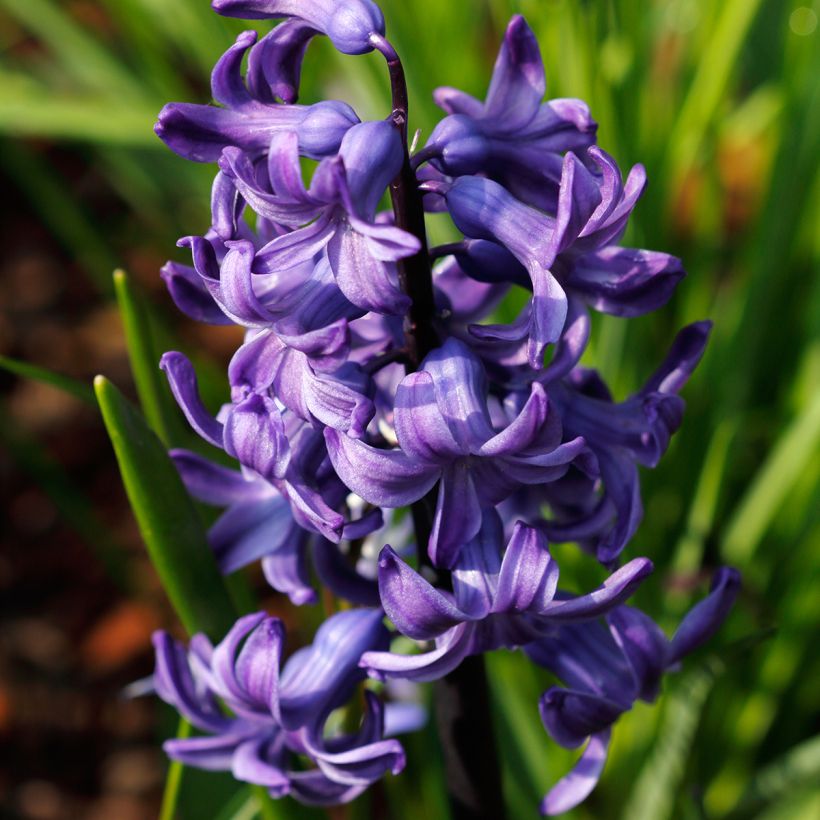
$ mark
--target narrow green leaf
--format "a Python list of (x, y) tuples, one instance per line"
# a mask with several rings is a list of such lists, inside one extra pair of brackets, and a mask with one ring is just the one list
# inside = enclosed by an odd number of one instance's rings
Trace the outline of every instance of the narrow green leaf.
[(820, 783), (820, 735), (816, 735), (810, 739), (792, 748), (785, 754), (756, 773), (739, 803), (727, 816), (727, 820), (739, 820), (743, 818), (755, 816), (765, 806), (786, 797), (804, 786)]
[[(160, 812), (158, 820), (174, 820), (185, 765), (176, 760), (171, 760), (169, 766), (164, 788)], [(191, 725), (185, 718), (180, 718), (176, 738), (183, 739), (190, 737), (192, 729)]]
[(42, 367), (0, 355), (0, 367), (18, 376), (47, 384), (73, 396), (83, 402), (93, 406), (97, 404), (92, 387), (72, 377), (57, 373)]
[(142, 409), (149, 424), (166, 446), (180, 443), (183, 439), (179, 415), (166, 382), (159, 367), (159, 356), (154, 345), (151, 325), (144, 299), (124, 271), (118, 270), (113, 273), (114, 288), (125, 331), (130, 363)]
[(755, 478), (746, 494), (737, 507), (729, 526), (723, 548), (723, 555), (727, 561), (745, 565), (750, 561), (761, 539), (795, 482), (812, 459), (816, 458), (818, 445), (820, 441), (820, 391), (814, 399), (784, 432)]
[(204, 632), (214, 639), (221, 639), (233, 624), (236, 613), (206, 540), (204, 529), (196, 510), (162, 444), (139, 413), (108, 380), (99, 375), (93, 383), (105, 424), (113, 445), (127, 494), (153, 563), (178, 616), (189, 633)]
[(652, 751), (635, 782), (629, 799), (622, 814), (623, 820), (664, 820), (672, 816), (676, 796), (682, 782), (686, 765), (703, 708), (717, 676), (724, 670), (724, 664), (717, 658), (690, 672), (668, 699), (665, 717)]

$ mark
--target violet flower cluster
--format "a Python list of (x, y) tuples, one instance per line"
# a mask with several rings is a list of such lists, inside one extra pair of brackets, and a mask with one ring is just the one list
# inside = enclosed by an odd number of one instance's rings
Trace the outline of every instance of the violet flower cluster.
[[(303, 57), (312, 38), (324, 35), (346, 55), (381, 51), (399, 88), (404, 76), (373, 0), (213, 0), (218, 14), (278, 23), (262, 37), (245, 31), (216, 64), (212, 76), (213, 105), (170, 103), (161, 113), (155, 131), (173, 151), (192, 161), (217, 163), (208, 232), (179, 240), (192, 254), (192, 266), (169, 261), (162, 273), (176, 306), (198, 322), (241, 325), (246, 333), (228, 368), (230, 399), (214, 417), (202, 404), (192, 363), (180, 352), (165, 353), (161, 363), (177, 401), (196, 433), (238, 462), (234, 470), (186, 450), (171, 454), (192, 496), (225, 509), (208, 534), (219, 566), (227, 574), (260, 560), (269, 584), (299, 606), (317, 602), (317, 582), (347, 604), (318, 630), (314, 643), (283, 660), (284, 627), (264, 613), (243, 617), (218, 646), (197, 635), (186, 649), (162, 632), (156, 635), (155, 689), (203, 734), (165, 744), (170, 757), (315, 804), (342, 803), (405, 763), (401, 744), (390, 736), (418, 725), (416, 711), (390, 699), (392, 680), (426, 682), (446, 676), (470, 655), (518, 647), (563, 683), (546, 691), (539, 706), (547, 733), (569, 749), (587, 744), (576, 768), (548, 792), (541, 809), (552, 815), (576, 805), (592, 790), (604, 764), (611, 727), (636, 699), (653, 700), (664, 673), (716, 632), (740, 586), (736, 571), (719, 569), (710, 594), (687, 615), (670, 641), (646, 615), (625, 604), (653, 570), (648, 557), (621, 558), (642, 517), (638, 466), (655, 467), (681, 422), (684, 401), (678, 395), (704, 352), (710, 324), (702, 321), (681, 330), (656, 372), (627, 400), (615, 401), (597, 372), (579, 365), (590, 336), (590, 311), (631, 318), (664, 306), (683, 275), (680, 259), (618, 244), (646, 181), (641, 165), (624, 174), (596, 142), (596, 123), (580, 99), (545, 100), (545, 73), (534, 34), (520, 15), (509, 23), (485, 100), (442, 87), (435, 98), (445, 115), (422, 148), (409, 157), (402, 100), (386, 120), (363, 122), (344, 101), (297, 102)], [(604, 568), (600, 586), (583, 591), (563, 589), (549, 543), (575, 542)], [(463, 239), (432, 250), (407, 218), (402, 197), (449, 214)], [(388, 685), (367, 684), (361, 728), (343, 732), (336, 717), (370, 676)], [(530, 294), (512, 322), (498, 321), (497, 307), (514, 285)], [(389, 651), (395, 635), (417, 641), (420, 651), (408, 655)], [(421, 326), (436, 342), (416, 355)], [(431, 295), (431, 315), (418, 315), (423, 288)], [(391, 183), (395, 209), (380, 210)], [(305, 174), (302, 158), (315, 160), (313, 174)]]

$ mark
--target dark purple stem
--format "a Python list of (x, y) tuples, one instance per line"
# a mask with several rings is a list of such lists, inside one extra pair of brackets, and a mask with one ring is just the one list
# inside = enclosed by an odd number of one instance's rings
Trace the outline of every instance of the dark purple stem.
[[(505, 813), (499, 764), (492, 725), (492, 714), (483, 657), (476, 656), (465, 659), (460, 667), (435, 684), (436, 719), (444, 756), (448, 794), (453, 820), (503, 820)], [(385, 38), (374, 34), (372, 43), (386, 58), (390, 75), (393, 106), (392, 119), (402, 136), (404, 162), (400, 174), (391, 184), (391, 195), (397, 226), (420, 238), (421, 248), (417, 254), (398, 263), (400, 286), (412, 300), (412, 306), (404, 321), (408, 373), (416, 370), (426, 355), (441, 344), (434, 326), (435, 307), (431, 265), (428, 251), (422, 197), (411, 163), (407, 142), (408, 100), (406, 81), (399, 55)], [(429, 564), (426, 548), (431, 532), (437, 492), (436, 488), (411, 508), (420, 562)], [(449, 581), (446, 573), (437, 572), (441, 581)]]

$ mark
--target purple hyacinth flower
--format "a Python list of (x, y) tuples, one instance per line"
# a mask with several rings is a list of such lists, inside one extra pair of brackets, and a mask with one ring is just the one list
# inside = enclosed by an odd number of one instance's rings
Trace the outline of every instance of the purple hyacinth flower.
[(359, 120), (349, 105), (340, 101), (323, 101), (310, 106), (277, 104), (270, 101), (270, 91), (257, 97), (259, 88), (264, 82), (264, 67), (259, 58), (249, 63), (256, 76), (245, 85), (240, 72), (243, 57), (251, 46), (265, 48), (270, 56), (270, 44), (264, 41), (256, 46), (257, 32), (250, 31), (242, 33), (215, 66), (212, 76), (212, 96), (222, 107), (184, 103), (171, 103), (162, 108), (154, 131), (172, 151), (186, 158), (199, 162), (216, 162), (225, 146), (236, 146), (256, 157), (265, 153), (274, 134), (286, 130), (298, 134), (300, 153), (318, 159), (336, 153), (346, 131)]
[(429, 160), (440, 170), (451, 176), (484, 174), (501, 183), (520, 199), (549, 211), (556, 205), (563, 155), (567, 150), (582, 153), (594, 143), (597, 126), (584, 102), (573, 99), (558, 99), (542, 103), (546, 87), (543, 64), (535, 36), (522, 16), (516, 14), (508, 24), (485, 103), (452, 88), (438, 88), (434, 95), (437, 104), (450, 114), (437, 125), (424, 149), (414, 156), (414, 164)]
[[(711, 322), (697, 322), (678, 333), (665, 360), (639, 391), (622, 403), (614, 403), (601, 379), (593, 371), (575, 370), (567, 379), (549, 384), (548, 394), (558, 408), (568, 434), (584, 437), (597, 462), (605, 494), (576, 520), (562, 521), (546, 526), (550, 538), (557, 541), (592, 540), (598, 559), (607, 564), (615, 559), (635, 532), (643, 515), (637, 465), (656, 466), (681, 422), (685, 402), (677, 394), (687, 381), (703, 355), (711, 326)], [(596, 493), (592, 483), (586, 485), (589, 493)]]
[(399, 449), (381, 450), (328, 429), (324, 431), (332, 464), (342, 481), (362, 498), (378, 506), (401, 507), (419, 500), (440, 480), (437, 504), (428, 548), (431, 559), (438, 567), (454, 567), (461, 546), (479, 533), (482, 508), (495, 506), (522, 484), (538, 484), (558, 478), (585, 448), (582, 437), (563, 443), (560, 422), (551, 410), (542, 385), (535, 383), (521, 412), (499, 431), (493, 423), (487, 403), (488, 386), (484, 370), (476, 355), (463, 343), (452, 337), (425, 358), (419, 371), (406, 376), (398, 387), (393, 418)]
[(558, 568), (549, 551), (545, 536), (538, 530), (517, 522), (502, 557), (503, 529), (501, 519), (494, 510), (486, 510), (480, 533), (462, 548), (452, 571), (453, 595), (435, 588), (397, 556), (389, 546), (385, 547), (379, 559), (379, 589), (384, 610), (401, 634), (417, 640), (436, 642), (431, 652), (409, 656), (373, 651), (364, 654), (361, 663), (376, 677), (396, 677), (419, 681), (435, 680), (455, 669), (467, 655), (524, 645), (561, 624), (597, 618), (625, 601), (652, 570), (652, 563), (646, 558), (635, 559), (614, 573), (596, 591), (575, 597), (557, 592)]
[(253, 392), (236, 404), (226, 405), (219, 418), (214, 418), (203, 404), (199, 395), (194, 368), (182, 353), (170, 352), (162, 356), (161, 365), (167, 375), (172, 392), (193, 429), (207, 441), (237, 459), (244, 469), (273, 485), (289, 502), (293, 516), (300, 526), (320, 534), (337, 544), (346, 528), (345, 518), (335, 509), (341, 505), (348, 491), (330, 468), (322, 434), (297, 418), (284, 415), (273, 399)]
[(395, 226), (376, 220), (376, 208), (389, 183), (400, 170), (403, 158), (400, 134), (389, 121), (364, 122), (349, 130), (342, 141), (338, 156), (324, 160), (317, 168), (308, 191), (303, 185), (296, 137), (292, 134), (274, 137), (266, 169), (255, 166), (247, 155), (238, 149), (227, 148), (219, 162), (223, 172), (232, 178), (241, 195), (260, 216), (296, 228), (291, 232), (276, 238), (258, 251), (253, 262), (253, 271), (258, 274), (282, 272), (316, 256), (325, 248), (336, 284), (349, 301), (363, 310), (401, 316), (409, 308), (409, 299), (398, 287), (394, 262), (416, 253), (420, 247), (419, 239)]
[[(364, 722), (358, 733), (326, 738), (324, 729), (331, 712), (348, 701), (365, 674), (356, 665), (364, 651), (385, 645), (388, 638), (380, 610), (358, 610), (343, 611), (327, 620), (318, 631), (313, 644), (296, 652), (280, 670), (285, 631), (280, 620), (258, 613), (240, 618), (222, 642), (214, 648), (204, 635), (193, 636), (188, 652), (165, 633), (155, 633), (156, 669), (153, 680), (157, 694), (206, 735), (167, 741), (164, 747), (170, 757), (197, 768), (231, 771), (238, 780), (263, 786), (276, 798), (288, 794), (308, 804), (326, 805), (350, 800), (387, 772), (397, 773), (404, 767), (404, 753), (398, 741), (384, 739), (385, 709), (371, 692), (367, 696)], [(297, 760), (307, 757), (316, 768), (303, 771)], [(226, 715), (219, 706), (221, 700), (233, 714)]]
[(553, 687), (544, 694), (540, 703), (542, 719), (550, 736), (565, 748), (576, 748), (588, 740), (588, 745), (573, 771), (552, 788), (542, 803), (542, 813), (553, 815), (567, 811), (584, 800), (595, 786), (605, 763), (611, 727), (622, 713), (629, 710), (637, 699), (652, 701), (657, 695), (663, 673), (674, 669), (680, 660), (711, 637), (724, 621), (740, 589), (740, 574), (735, 570), (723, 567), (714, 576), (711, 593), (689, 611), (670, 642), (648, 616), (633, 608), (622, 606), (611, 610), (605, 617), (606, 623), (561, 625), (551, 634), (526, 647), (527, 654), (536, 662), (548, 668), (570, 688)]
[[(472, 327), (472, 332), (483, 339), (528, 339), (528, 355), (531, 367), (541, 368), (545, 346), (558, 341), (565, 327), (568, 310), (567, 291), (597, 308), (623, 316), (636, 315), (665, 303), (683, 273), (679, 260), (665, 254), (613, 247), (625, 229), (629, 217), (646, 183), (643, 168), (635, 165), (624, 184), (615, 161), (595, 146), (587, 154), (601, 168), (601, 176), (593, 175), (571, 151), (564, 157), (557, 213), (554, 218), (519, 201), (501, 185), (489, 179), (463, 176), (453, 181), (425, 182), (422, 188), (442, 194), (455, 224), (469, 239), (488, 240), (502, 245), (525, 269), (534, 296), (514, 325)], [(474, 275), (486, 281), (526, 282), (520, 269), (493, 256), (491, 264), (483, 264), (480, 257), (472, 260)]]
[(362, 54), (373, 50), (373, 35), (385, 35), (385, 24), (381, 9), (371, 0), (212, 0), (212, 7), (218, 14), (246, 19), (265, 19), (286, 17), (299, 19), (327, 36), (338, 50), (347, 54)]

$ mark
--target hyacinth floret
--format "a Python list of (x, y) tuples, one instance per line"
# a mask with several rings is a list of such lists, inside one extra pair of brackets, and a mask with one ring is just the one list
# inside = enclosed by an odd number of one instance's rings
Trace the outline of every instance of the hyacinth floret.
[[(598, 373), (579, 364), (590, 340), (592, 310), (628, 319), (664, 306), (685, 274), (679, 258), (619, 244), (647, 180), (640, 164), (623, 175), (615, 160), (597, 146), (597, 123), (580, 99), (545, 100), (546, 78), (537, 40), (520, 14), (507, 27), (484, 102), (448, 86), (434, 94), (445, 115), (420, 149), (409, 155), (405, 76), (380, 9), (372, 0), (213, 0), (216, 13), (274, 25), (267, 32), (245, 31), (217, 62), (211, 78), (213, 104), (171, 103), (161, 111), (155, 132), (178, 155), (215, 166), (208, 230), (178, 243), (191, 252), (191, 265), (171, 260), (161, 271), (175, 305), (196, 321), (243, 327), (244, 340), (227, 367), (230, 400), (214, 414), (201, 402), (194, 366), (182, 352), (168, 351), (160, 361), (176, 400), (196, 433), (236, 462), (234, 469), (186, 449), (170, 453), (191, 496), (224, 510), (209, 531), (209, 543), (224, 574), (260, 561), (268, 583), (298, 606), (318, 601), (317, 581), (345, 604), (318, 629), (313, 643), (284, 658), (284, 626), (266, 613), (244, 616), (216, 646), (199, 634), (185, 646), (157, 632), (154, 689), (202, 734), (165, 743), (169, 756), (200, 768), (231, 771), (236, 778), (314, 805), (348, 802), (385, 774), (402, 770), (405, 752), (392, 734), (419, 726), (418, 709), (396, 700), (393, 684), (443, 679), (485, 652), (520, 649), (559, 680), (536, 705), (549, 735), (563, 747), (587, 745), (577, 768), (549, 792), (540, 809), (548, 815), (563, 812), (586, 798), (602, 772), (612, 725), (638, 699), (653, 700), (664, 675), (719, 628), (737, 593), (740, 577), (728, 567), (717, 570), (712, 592), (688, 614), (671, 640), (628, 600), (654, 569), (648, 557), (621, 558), (643, 517), (638, 467), (655, 467), (681, 423), (684, 405), (679, 393), (704, 353), (711, 323), (697, 322), (678, 333), (666, 358), (636, 393), (617, 402)], [(385, 57), (393, 91), (392, 109), (384, 120), (362, 121), (345, 101), (298, 102), (301, 72), (310, 42), (320, 35), (345, 55), (379, 52)], [(597, 588), (564, 589), (550, 543), (575, 542), (600, 569)], [(428, 250), (422, 210), (448, 212), (460, 239)], [(341, 730), (335, 716), (364, 689), (364, 715), (357, 731)], [(514, 286), (530, 292), (513, 321), (498, 321), (497, 307)], [(417, 642), (420, 652), (396, 651), (395, 636)], [(309, 181), (303, 159), (315, 161)]]

